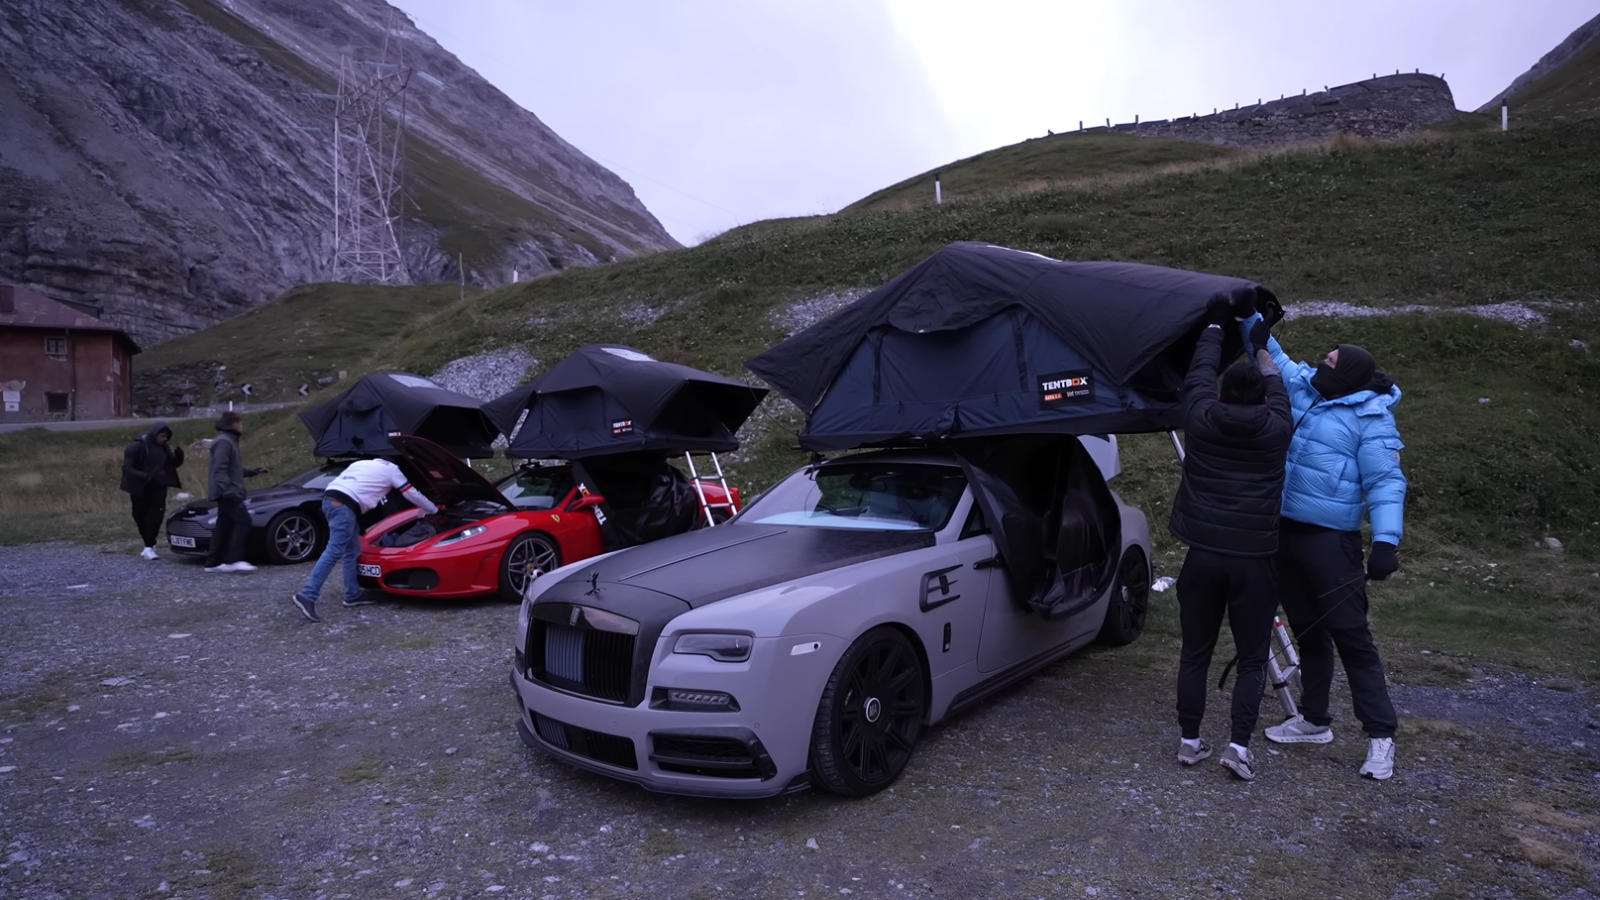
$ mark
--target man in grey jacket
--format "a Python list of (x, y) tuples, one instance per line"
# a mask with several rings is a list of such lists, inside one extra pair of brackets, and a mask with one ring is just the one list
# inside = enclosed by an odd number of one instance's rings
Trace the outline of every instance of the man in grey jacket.
[(209, 496), (216, 504), (216, 520), (205, 568), (205, 572), (252, 572), (256, 567), (244, 560), (251, 524), (249, 513), (245, 508), (245, 478), (266, 472), (264, 468), (244, 468), (239, 443), (242, 434), (242, 416), (231, 410), (222, 414), (215, 426), (218, 434), (210, 447)]

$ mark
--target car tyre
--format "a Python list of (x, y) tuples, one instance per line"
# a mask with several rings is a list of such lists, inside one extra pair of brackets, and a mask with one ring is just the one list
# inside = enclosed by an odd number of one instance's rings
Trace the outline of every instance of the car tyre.
[(1147, 624), (1151, 589), (1150, 569), (1144, 551), (1138, 547), (1130, 547), (1123, 555), (1119, 564), (1104, 622), (1096, 641), (1106, 645), (1121, 646), (1135, 642), (1143, 633)]
[(270, 520), (264, 535), (265, 554), (269, 562), (276, 565), (286, 565), (302, 563), (316, 558), (324, 542), (323, 529), (315, 517), (302, 509), (290, 509), (279, 513)]
[(819, 701), (811, 744), (812, 775), (815, 785), (838, 794), (855, 797), (866, 796), (886, 788), (900, 776), (912, 754), (926, 716), (927, 692), (922, 662), (916, 649), (902, 631), (883, 625), (868, 632), (856, 640), (837, 663)]
[(510, 543), (502, 558), (499, 585), (500, 597), (509, 602), (521, 602), (529, 578), (529, 571), (534, 568), (539, 572), (549, 572), (561, 565), (560, 551), (554, 539), (542, 533), (532, 532), (521, 535)]

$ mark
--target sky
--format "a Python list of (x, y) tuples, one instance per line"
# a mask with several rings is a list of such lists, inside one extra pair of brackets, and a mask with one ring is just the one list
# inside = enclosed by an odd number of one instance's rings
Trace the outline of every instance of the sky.
[(690, 245), (741, 224), (765, 219), (830, 213), (889, 184), (998, 146), (1098, 123), (1171, 118), (1355, 81), (1396, 70), (1443, 74), (1462, 110), (1485, 103), (1600, 9), (1594, 0), (1350, 0), (1336, 4), (1273, 0), (966, 0), (593, 0), (391, 0), (435, 40), (590, 157), (621, 176), (675, 238)]

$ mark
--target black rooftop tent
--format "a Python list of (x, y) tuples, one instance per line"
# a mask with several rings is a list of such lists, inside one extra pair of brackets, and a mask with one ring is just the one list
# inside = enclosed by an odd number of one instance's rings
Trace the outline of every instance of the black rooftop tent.
[(537, 378), (484, 405), (484, 410), (501, 430), (510, 435), (524, 409), (528, 414), (507, 448), (507, 457), (576, 459), (636, 451), (694, 451), (729, 452), (739, 447), (735, 434), (766, 394), (768, 390), (681, 365), (660, 361), (632, 348), (618, 345), (585, 345)]
[[(1075, 435), (1161, 431), (1181, 427), (1179, 402), (1192, 351), (1212, 299), (1224, 298), (1240, 316), (1261, 307), (1272, 322), (1282, 315), (1275, 297), (1261, 285), (1241, 279), (1132, 263), (1104, 262), (1073, 263), (983, 243), (951, 244), (841, 311), (748, 361), (747, 366), (808, 414), (800, 445), (818, 451), (878, 446), (938, 445), (955, 451), (994, 538), (1012, 594), (1027, 609), (1051, 620), (1071, 616), (1091, 606), (1110, 584), (1120, 566), (1120, 512), (1098, 469)], [(1224, 331), (1224, 359), (1243, 350), (1238, 328)]]
[(398, 456), (388, 440), (389, 434), (402, 433), (425, 438), (465, 458), (487, 458), (493, 456), (492, 443), (499, 433), (478, 399), (442, 388), (423, 377), (402, 372), (383, 372), (366, 375), (332, 400), (300, 413), (300, 417), (316, 441), (316, 456)]
[[(1177, 428), (1182, 381), (1210, 299), (1224, 297), (1239, 311), (1278, 303), (1265, 287), (1242, 279), (1124, 262), (1068, 262), (984, 243), (952, 243), (848, 307), (747, 362), (748, 367), (809, 414), (800, 445), (817, 451), (987, 435), (1048, 432), (1073, 434), (1147, 432)], [(1223, 356), (1230, 359), (1243, 349), (1237, 330), (1227, 329)]]

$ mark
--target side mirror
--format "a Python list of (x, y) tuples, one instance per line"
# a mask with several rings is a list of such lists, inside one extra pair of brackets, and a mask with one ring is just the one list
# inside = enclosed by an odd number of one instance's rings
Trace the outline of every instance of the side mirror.
[(578, 511), (595, 508), (605, 503), (605, 497), (594, 493), (589, 494), (582, 495), (571, 504), (569, 508), (570, 511)]

